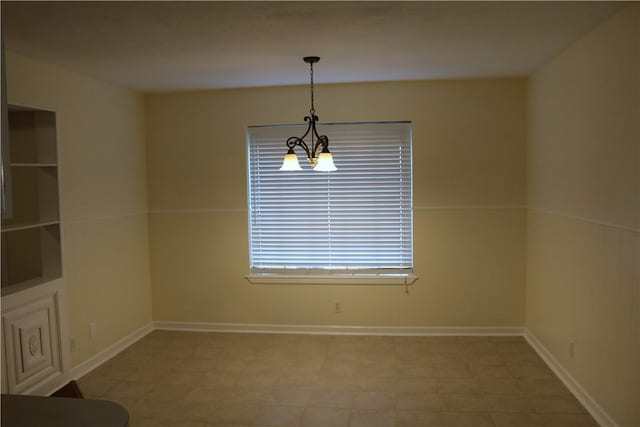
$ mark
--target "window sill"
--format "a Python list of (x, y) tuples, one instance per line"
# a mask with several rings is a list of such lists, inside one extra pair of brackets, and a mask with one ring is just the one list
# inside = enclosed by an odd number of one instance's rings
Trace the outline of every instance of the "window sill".
[(403, 275), (387, 275), (365, 274), (334, 274), (320, 275), (298, 274), (250, 274), (244, 277), (252, 284), (313, 284), (336, 285), (393, 285), (408, 286), (413, 284), (419, 277), (413, 274)]

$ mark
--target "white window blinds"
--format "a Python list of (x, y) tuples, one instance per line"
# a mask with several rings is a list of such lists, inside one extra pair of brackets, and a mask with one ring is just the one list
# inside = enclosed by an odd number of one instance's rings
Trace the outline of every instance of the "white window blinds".
[(250, 257), (252, 273), (293, 271), (343, 273), (409, 273), (413, 267), (411, 126), (409, 122), (386, 122), (382, 123), (319, 124), (319, 133), (327, 135), (337, 171), (331, 172), (316, 172), (311, 169), (301, 148), (295, 148), (303, 171), (285, 172), (279, 171), (286, 149), (285, 141), (288, 137), (303, 135), (306, 125), (268, 126), (253, 126), (248, 128), (248, 170)]

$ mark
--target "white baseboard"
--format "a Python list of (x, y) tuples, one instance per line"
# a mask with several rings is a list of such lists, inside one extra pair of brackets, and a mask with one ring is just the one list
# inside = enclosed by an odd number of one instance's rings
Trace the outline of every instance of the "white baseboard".
[(528, 328), (525, 328), (524, 336), (527, 341), (570, 391), (581, 403), (601, 427), (619, 427), (616, 423), (604, 410), (573, 377), (560, 363), (553, 355), (538, 339)]
[(284, 334), (355, 335), (386, 335), (409, 336), (444, 335), (457, 336), (466, 335), (487, 336), (522, 336), (524, 332), (524, 327), (437, 327), (417, 326), (413, 327), (377, 326), (299, 325), (273, 324), (208, 323), (190, 322), (154, 321), (154, 328), (158, 330), (217, 332), (262, 333)]
[(77, 379), (87, 374), (118, 354), (154, 330), (153, 322), (149, 322), (149, 323), (127, 335), (106, 348), (97, 353), (78, 365), (72, 368), (70, 372), (70, 379)]
[(69, 375), (59, 375), (48, 381), (47, 380), (28, 390), (20, 394), (25, 394), (39, 396), (49, 396), (61, 388), (68, 383), (70, 379)]

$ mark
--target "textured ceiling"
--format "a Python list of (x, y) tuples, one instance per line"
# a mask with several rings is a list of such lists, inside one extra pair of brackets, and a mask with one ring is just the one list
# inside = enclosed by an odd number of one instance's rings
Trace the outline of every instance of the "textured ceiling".
[(308, 67), (301, 61), (302, 56), (315, 55), (322, 58), (315, 68), (317, 83), (511, 76), (526, 76), (619, 8), (620, 4), (606, 2), (185, 2), (1, 2), (5, 48), (20, 54), (60, 65), (69, 69), (141, 91), (162, 91), (211, 88), (302, 84), (308, 82)]

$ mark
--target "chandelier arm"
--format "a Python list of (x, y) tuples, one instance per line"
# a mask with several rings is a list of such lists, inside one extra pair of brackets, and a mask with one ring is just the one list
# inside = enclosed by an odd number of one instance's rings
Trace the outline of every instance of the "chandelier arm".
[(321, 147), (322, 149), (327, 148), (328, 150), (329, 141), (327, 136), (326, 135), (323, 135), (319, 136), (316, 144), (313, 149), (313, 158), (317, 158), (318, 151), (319, 151)]
[(313, 158), (312, 153), (315, 153), (314, 147), (316, 146), (312, 142), (312, 146), (310, 147), (305, 143), (304, 139), (311, 132), (317, 135), (317, 131), (315, 131), (315, 118), (317, 121), (317, 116), (310, 117), (305, 115), (304, 120), (308, 122), (308, 126), (304, 134), (300, 137), (296, 137), (294, 136), (287, 139), (287, 145), (289, 148), (293, 148), (297, 145), (301, 147), (305, 150), (308, 159)]
[(297, 146), (301, 147), (305, 152), (308, 158), (312, 157), (311, 156), (310, 152), (311, 153), (307, 144), (300, 138), (293, 136), (288, 138), (286, 144), (288, 148), (292, 149), (296, 147)]
[[(319, 135), (316, 128), (316, 124), (319, 119), (318, 116), (314, 115), (313, 117), (312, 126), (312, 131), (315, 136), (315, 139), (318, 140), (321, 138), (321, 135)], [(326, 139), (326, 136), (325, 137)], [(328, 138), (327, 139), (328, 141)]]
[(300, 138), (302, 140), (309, 134), (313, 127), (314, 128), (315, 128), (314, 117), (312, 116), (305, 116), (304, 119), (305, 122), (309, 122), (308, 125), (308, 126), (305, 132)]

